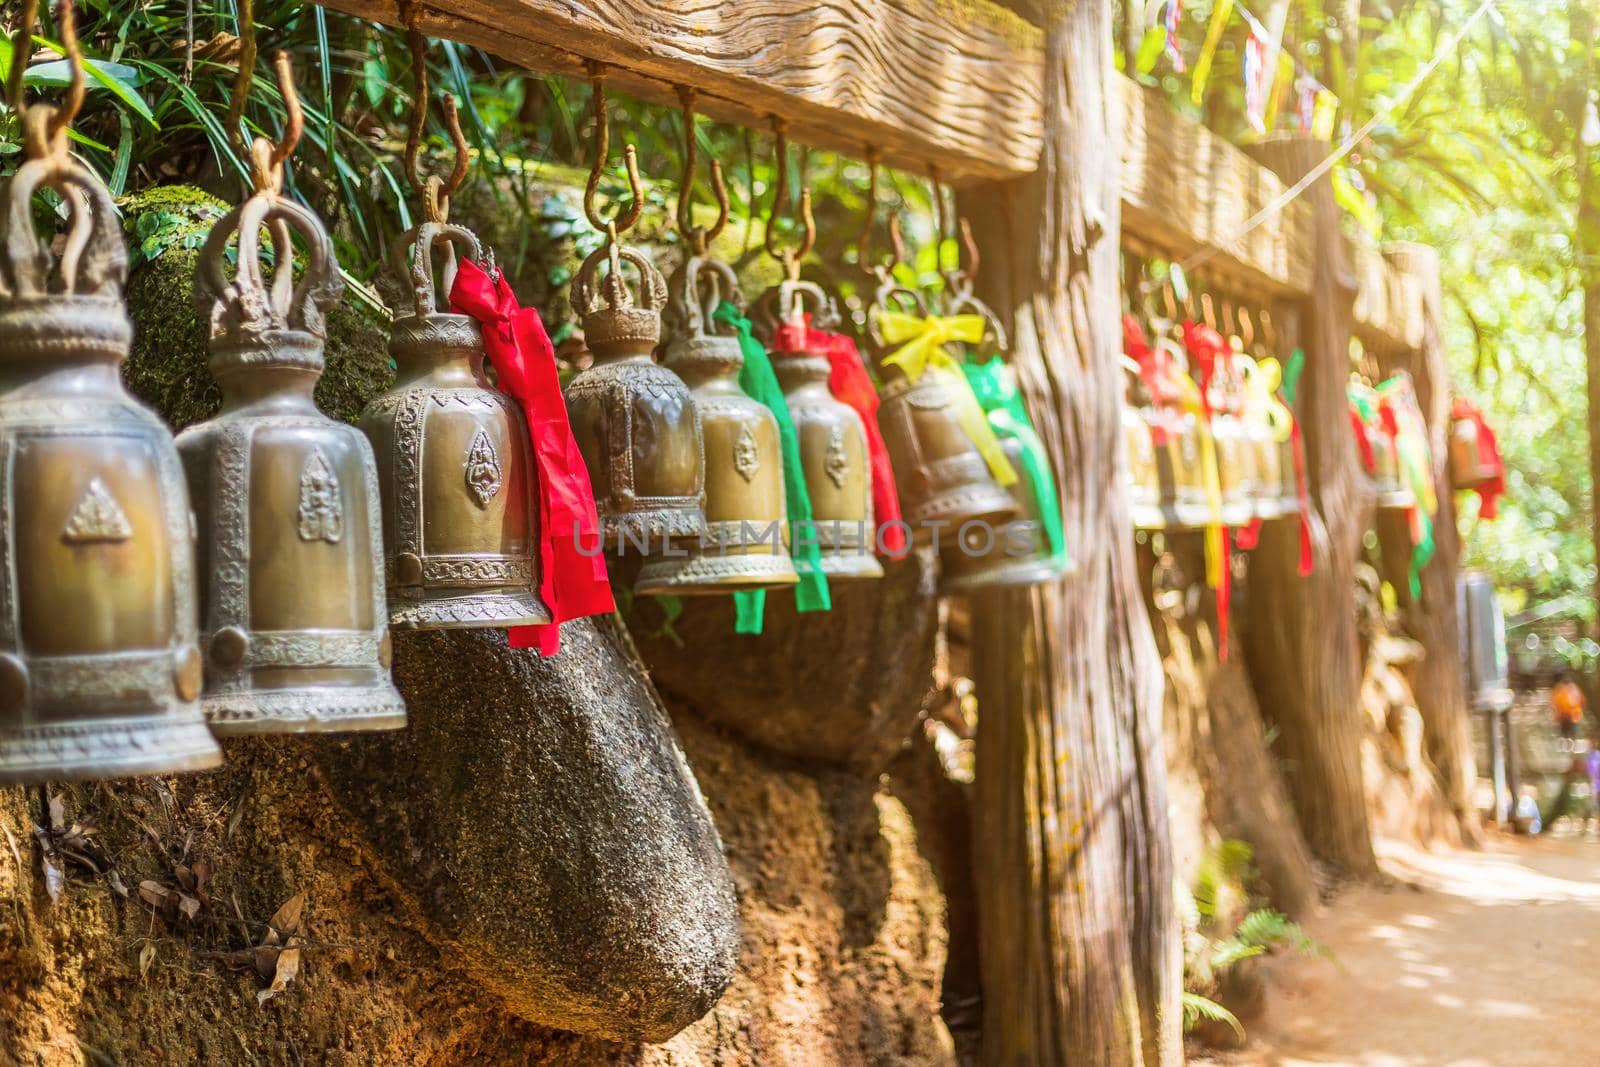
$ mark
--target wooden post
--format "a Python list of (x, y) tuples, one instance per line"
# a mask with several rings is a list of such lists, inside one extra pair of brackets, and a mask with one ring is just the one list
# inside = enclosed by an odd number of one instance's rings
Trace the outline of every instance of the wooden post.
[(1421, 344), (1386, 361), (1389, 370), (1410, 372), (1429, 432), (1439, 510), (1434, 523), (1435, 556), (1421, 574), (1421, 598), (1410, 597), (1408, 583), (1397, 585), (1407, 633), (1425, 647), (1425, 657), (1411, 671), (1412, 688), (1424, 723), (1426, 751), (1441, 780), (1442, 791), (1469, 836), (1475, 835), (1476, 819), (1471, 797), (1476, 771), (1460, 653), (1460, 623), (1457, 613), (1456, 587), (1459, 570), (1460, 543), (1456, 525), (1455, 497), (1449, 472), (1450, 388), (1442, 337), (1442, 300), (1437, 253), (1430, 246), (1396, 243), (1384, 251), (1415, 292), (1421, 319)]
[[(1297, 392), (1309, 480), (1315, 571), (1308, 578), (1298, 575), (1298, 532), (1294, 523), (1267, 523), (1253, 560), (1245, 640), (1250, 668), (1264, 714), (1279, 726), (1297, 813), (1309, 845), (1318, 859), (1357, 876), (1376, 872), (1363, 786), (1361, 758), (1360, 645), (1352, 599), (1355, 563), (1373, 498), (1359, 469), (1346, 398), (1356, 285), (1330, 181), (1323, 176), (1302, 195), (1314, 211), (1314, 288), (1301, 307), (1301, 341), (1307, 359)], [(1328, 146), (1308, 138), (1271, 138), (1252, 152), (1286, 181), (1295, 181), (1318, 163)]]
[(984, 1062), (1000, 1065), (1175, 1065), (1181, 1062), (1181, 948), (1171, 895), (1173, 878), (1161, 733), (1161, 673), (1136, 573), (1120, 423), (1119, 160), (1106, 146), (1117, 143), (1120, 105), (1113, 79), (1109, 4), (1051, 4), (1045, 9), (1044, 144), (1040, 170), (1032, 177), (973, 190), (961, 201), (982, 245), (984, 294), (1010, 323), (1015, 368), (1060, 480), (1067, 541), (1078, 567), (1074, 577), (1032, 591), (987, 593), (974, 601), (974, 672), (980, 700), (975, 829), (984, 997)]

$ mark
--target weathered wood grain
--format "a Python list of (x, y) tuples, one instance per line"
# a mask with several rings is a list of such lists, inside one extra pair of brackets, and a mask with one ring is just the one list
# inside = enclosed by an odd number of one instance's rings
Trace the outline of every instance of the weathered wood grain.
[(1122, 190), (1124, 242), (1142, 252), (1180, 259), (1207, 247), (1219, 249), (1200, 270), (1223, 287), (1243, 289), (1241, 295), (1302, 296), (1313, 290), (1313, 252), (1311, 214), (1303, 200), (1293, 202), (1238, 241), (1230, 241), (1246, 221), (1285, 190), (1286, 184), (1237, 148), (1171, 107), (1153, 92), (1119, 76), (1123, 107)]
[[(715, 0), (432, 0), (416, 5), (424, 33), (477, 46), (514, 65), (580, 76), (585, 58), (611, 64), (610, 82), (622, 91), (675, 107), (678, 83), (700, 89), (699, 108), (710, 117), (763, 129), (772, 113), (784, 118), (795, 141), (861, 156), (869, 144), (880, 149), (885, 163), (923, 172), (934, 161), (955, 181), (1014, 176), (1033, 172), (1039, 157), (1043, 58), (1041, 32), (1019, 16), (985, 0), (749, 0), (736, 4)], [(328, 0), (326, 6), (396, 26), (402, 23), (396, 0)]]
[(1365, 345), (1382, 353), (1410, 352), (1423, 346), (1425, 329), (1423, 279), (1409, 275), (1400, 261), (1387, 259), (1375, 245), (1357, 241), (1352, 247), (1353, 268), (1357, 276), (1358, 286), (1354, 310), (1356, 335)]

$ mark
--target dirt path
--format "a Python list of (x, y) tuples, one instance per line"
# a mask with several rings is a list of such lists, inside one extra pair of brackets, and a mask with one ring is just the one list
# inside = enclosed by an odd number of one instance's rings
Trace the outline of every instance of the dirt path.
[(1600, 996), (1600, 839), (1569, 835), (1531, 840), (1495, 839), (1485, 851), (1428, 853), (1394, 847), (1383, 849), (1384, 868), (1404, 885), (1348, 891), (1306, 926), (1335, 959), (1287, 961), (1276, 968), (1268, 1013), (1251, 1027), (1251, 1047), (1243, 1052), (1193, 1062), (1241, 1067), (1582, 1067), (1600, 1063), (1600, 1040), (1593, 1028)]

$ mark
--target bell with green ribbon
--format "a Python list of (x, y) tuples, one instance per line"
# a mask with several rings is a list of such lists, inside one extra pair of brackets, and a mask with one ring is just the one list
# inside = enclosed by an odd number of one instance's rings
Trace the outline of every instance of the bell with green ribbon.
[[(996, 531), (1017, 516), (1018, 509), (1009, 488), (1019, 477), (949, 345), (979, 343), (985, 335), (986, 319), (979, 314), (942, 316), (926, 314), (916, 294), (891, 284), (881, 287), (869, 315), (869, 335), (879, 351), (884, 381), (879, 421), (895, 470), (903, 516), (911, 526), (914, 543), (949, 543), (966, 529)], [(915, 312), (901, 310), (892, 304), (908, 297)]]
[(987, 546), (969, 537), (942, 555), (944, 592), (955, 593), (988, 587), (1033, 585), (1052, 580), (1073, 568), (1066, 546), (1057, 484), (1046, 451), (1034, 428), (1010, 367), (998, 355), (984, 362), (968, 361), (961, 367), (1007, 457), (1020, 476), (1008, 487), (1020, 517), (1000, 528)]
[(700, 418), (705, 464), (705, 529), (694, 557), (673, 576), (680, 581), (666, 592), (712, 594), (794, 584), (799, 580), (788, 551), (788, 527), (779, 428), (770, 410), (740, 389), (739, 376), (745, 358), (736, 331), (713, 320), (713, 313), (724, 300), (739, 301), (737, 281), (729, 266), (704, 256), (689, 255), (670, 281), (663, 363), (688, 385)]

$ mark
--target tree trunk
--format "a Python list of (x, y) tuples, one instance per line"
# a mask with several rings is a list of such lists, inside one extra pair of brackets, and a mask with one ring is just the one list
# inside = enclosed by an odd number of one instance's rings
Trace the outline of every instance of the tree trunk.
[(1174, 916), (1160, 720), (1160, 669), (1136, 577), (1120, 423), (1118, 248), (1120, 224), (1118, 138), (1110, 6), (1080, 2), (1047, 7), (1044, 146), (1038, 173), (1015, 183), (976, 190), (962, 200), (982, 244), (985, 293), (1011, 326), (1013, 363), (1061, 483), (1065, 530), (1078, 567), (1073, 577), (1029, 591), (991, 592), (974, 600), (974, 673), (980, 697), (975, 831), (984, 986), (984, 1060), (1004, 1065), (1175, 1065), (1182, 1061), (1179, 1009), (1181, 948)]
[[(1329, 179), (1323, 177), (1303, 194), (1315, 212), (1315, 289), (1300, 309), (1301, 339), (1306, 358), (1297, 396), (1308, 474), (1315, 570), (1308, 578), (1298, 575), (1298, 533), (1295, 522), (1266, 523), (1251, 565), (1251, 587), (1244, 635), (1251, 672), (1264, 714), (1278, 725), (1296, 809), (1309, 846), (1319, 859), (1349, 874), (1363, 876), (1376, 872), (1362, 781), (1360, 700), (1361, 656), (1353, 602), (1354, 567), (1373, 497), (1359, 469), (1347, 411), (1348, 356), (1356, 288)], [(1295, 180), (1315, 166), (1326, 146), (1306, 137), (1263, 141), (1254, 154), (1287, 181)]]
[[(1395, 266), (1418, 283), (1424, 330), (1421, 346), (1387, 362), (1390, 371), (1409, 371), (1429, 432), (1434, 481), (1440, 507), (1434, 524), (1435, 556), (1421, 574), (1421, 598), (1412, 598), (1407, 581), (1395, 585), (1403, 610), (1405, 632), (1425, 648), (1424, 659), (1407, 670), (1424, 726), (1426, 752), (1440, 779), (1443, 794), (1469, 838), (1476, 835), (1476, 816), (1471, 797), (1476, 771), (1460, 651), (1460, 623), (1457, 613), (1456, 589), (1461, 544), (1456, 526), (1455, 499), (1449, 472), (1450, 390), (1442, 337), (1442, 305), (1437, 254), (1427, 246), (1396, 243), (1388, 253)], [(1403, 541), (1408, 563), (1409, 537)]]

